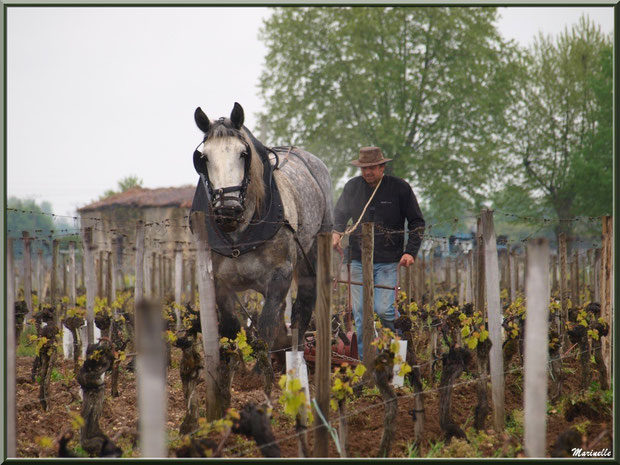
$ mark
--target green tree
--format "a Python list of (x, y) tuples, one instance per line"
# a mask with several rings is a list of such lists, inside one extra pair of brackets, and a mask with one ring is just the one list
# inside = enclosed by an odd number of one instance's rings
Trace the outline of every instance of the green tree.
[(22, 231), (28, 231), (30, 238), (43, 239), (34, 241), (31, 249), (34, 256), (40, 248), (44, 250), (45, 255), (50, 254), (51, 243), (50, 236), (63, 235), (70, 234), (71, 224), (64, 218), (52, 217), (52, 206), (50, 202), (44, 201), (39, 204), (33, 199), (22, 199), (15, 197), (9, 197), (7, 204), (7, 237), (14, 238), (14, 246), (13, 251), (15, 259), (20, 260), (23, 251), (22, 236)]
[[(521, 86), (521, 98), (513, 108), (511, 143), (515, 156), (512, 160), (512, 183), (528, 195), (510, 199), (512, 203), (530, 202), (525, 208), (551, 212), (559, 220), (555, 224), (556, 235), (562, 232), (570, 234), (575, 224), (569, 221), (562, 221), (577, 215), (594, 216), (611, 212), (612, 192), (612, 95), (611, 36), (603, 34), (587, 17), (582, 17), (579, 22), (563, 32), (555, 39), (540, 34), (529, 52), (526, 61), (528, 73)], [(517, 189), (512, 190), (518, 195)]]
[(262, 117), (275, 143), (302, 145), (321, 157), (330, 167), (334, 181), (353, 171), (347, 163), (356, 157), (360, 146), (377, 145), (394, 161), (387, 165), (393, 174), (406, 178), (414, 184), (422, 200), (441, 218), (462, 215), (464, 208), (479, 208), (487, 197), (502, 158), (506, 110), (516, 96), (514, 82), (521, 69), (516, 45), (501, 38), (495, 27), (496, 8), (471, 8), (335, 7), (331, 8), (278, 8), (264, 24), (260, 34), (268, 50), (259, 85), (267, 107)]
[(143, 187), (143, 180), (139, 178), (135, 175), (130, 175), (123, 178), (117, 182), (118, 188), (118, 192), (112, 189), (106, 190), (100, 198), (100, 200), (104, 199), (116, 194), (124, 192), (134, 187)]

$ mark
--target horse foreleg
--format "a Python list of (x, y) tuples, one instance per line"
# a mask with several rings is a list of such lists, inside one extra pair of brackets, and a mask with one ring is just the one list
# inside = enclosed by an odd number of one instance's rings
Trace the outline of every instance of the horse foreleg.
[(271, 349), (278, 334), (283, 320), (285, 305), (285, 300), (292, 281), (292, 269), (283, 267), (275, 270), (268, 285), (265, 297), (265, 302), (258, 321), (258, 332), (259, 336), (267, 345)]
[(220, 337), (226, 337), (234, 340), (241, 329), (241, 325), (235, 311), (236, 300), (233, 294), (233, 291), (228, 291), (227, 289), (223, 289), (216, 293), (216, 299)]
[(317, 246), (316, 241), (308, 251), (306, 257), (298, 257), (299, 262), (297, 269), (297, 296), (292, 308), (291, 321), (291, 327), (298, 329), (299, 338), (303, 341), (304, 335), (310, 323), (316, 300), (316, 280), (315, 271), (309, 265), (308, 261), (316, 268)]

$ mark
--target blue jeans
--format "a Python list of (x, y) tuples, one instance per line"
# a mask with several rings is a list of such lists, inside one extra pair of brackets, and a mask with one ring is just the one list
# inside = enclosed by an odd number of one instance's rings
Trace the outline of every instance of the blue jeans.
[[(377, 263), (373, 265), (373, 271), (374, 283), (382, 285), (389, 286), (391, 290), (379, 288), (375, 288), (374, 293), (374, 310), (378, 315), (383, 326), (389, 328), (394, 331), (395, 310), (394, 303), (394, 288), (397, 284), (397, 270), (398, 262), (394, 263)], [(361, 285), (356, 285), (352, 284), (351, 289), (352, 307), (357, 335), (359, 360), (362, 360), (363, 354), (363, 289)], [(351, 265), (351, 281), (362, 282), (362, 265), (360, 261), (352, 260)]]

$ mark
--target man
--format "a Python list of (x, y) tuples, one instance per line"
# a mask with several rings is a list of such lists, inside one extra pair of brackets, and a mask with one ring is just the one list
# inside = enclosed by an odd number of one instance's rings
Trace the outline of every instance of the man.
[[(350, 163), (361, 168), (361, 175), (348, 181), (335, 207), (333, 247), (342, 254), (341, 240), (349, 219), (353, 220), (353, 226), (346, 232), (351, 234), (349, 242), (352, 281), (362, 282), (361, 247), (361, 224), (365, 222), (374, 222), (375, 226), (373, 272), (375, 284), (383, 285), (393, 289), (397, 284), (397, 268), (399, 264), (407, 267), (413, 264), (421, 244), (425, 223), (416, 198), (409, 184), (402, 179), (384, 174), (385, 166), (391, 159), (385, 158), (379, 147), (361, 147), (358, 159)], [(394, 330), (395, 311), (393, 290), (375, 288), (374, 308), (383, 326)], [(361, 360), (363, 352), (362, 324), (363, 306), (362, 298), (363, 290), (361, 285), (352, 285), (351, 292), (355, 324), (358, 335), (358, 353)], [(407, 220), (409, 233), (406, 247), (404, 241), (405, 218)]]

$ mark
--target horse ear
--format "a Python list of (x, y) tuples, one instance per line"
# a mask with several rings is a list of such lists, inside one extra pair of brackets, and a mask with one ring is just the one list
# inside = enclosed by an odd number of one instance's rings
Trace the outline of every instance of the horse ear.
[(244, 118), (244, 113), (243, 109), (239, 103), (235, 102), (233, 109), (231, 113), (230, 118), (234, 128), (239, 129), (243, 126)]
[(207, 133), (210, 127), (210, 122), (208, 118), (204, 112), (202, 111), (200, 107), (199, 107), (195, 109), (194, 117), (195, 121), (199, 129), (200, 129), (205, 133)]

